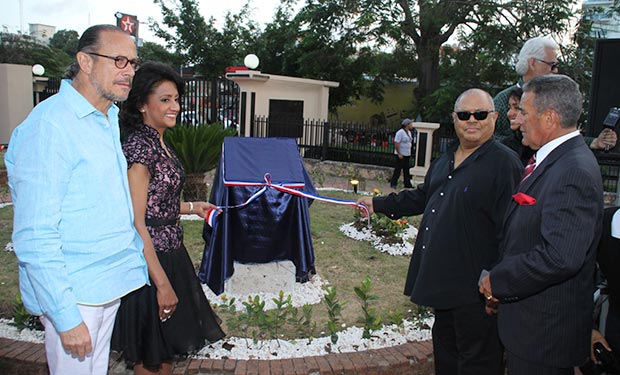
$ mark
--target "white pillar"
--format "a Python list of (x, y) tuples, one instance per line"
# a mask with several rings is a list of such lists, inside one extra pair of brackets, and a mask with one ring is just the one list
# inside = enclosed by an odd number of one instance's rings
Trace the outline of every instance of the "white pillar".
[(433, 141), (433, 133), (440, 127), (440, 123), (413, 122), (413, 126), (417, 131), (415, 155), (415, 165), (410, 170), (411, 176), (418, 176), (423, 178), (426, 174), (430, 166)]

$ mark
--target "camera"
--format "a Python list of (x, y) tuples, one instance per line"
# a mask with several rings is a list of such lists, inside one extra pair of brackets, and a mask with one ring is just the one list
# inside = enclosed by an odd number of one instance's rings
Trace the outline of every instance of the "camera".
[(587, 364), (579, 368), (584, 375), (595, 375), (606, 374), (611, 375), (620, 374), (620, 363), (615, 353), (606, 349), (600, 342), (596, 342), (593, 347), (595, 356), (600, 363), (596, 364), (589, 360)]
[[(613, 130), (611, 131), (615, 131), (616, 126), (618, 123), (620, 119), (620, 108), (614, 107), (610, 108), (610, 109), (603, 122), (603, 128), (607, 128)], [(609, 147), (607, 144), (605, 147), (605, 152), (609, 152)]]

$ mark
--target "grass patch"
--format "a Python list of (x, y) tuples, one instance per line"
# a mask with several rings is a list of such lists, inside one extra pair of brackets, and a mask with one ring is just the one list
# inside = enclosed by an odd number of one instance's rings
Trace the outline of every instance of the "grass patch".
[[(396, 312), (411, 320), (417, 309), (402, 292), (410, 257), (394, 256), (382, 253), (371, 247), (368, 243), (351, 239), (343, 235), (338, 228), (341, 224), (353, 222), (355, 214), (352, 208), (315, 201), (310, 208), (311, 228), (315, 253), (317, 273), (333, 287), (337, 290), (339, 300), (344, 303), (340, 320), (348, 326), (354, 325), (362, 327), (364, 323), (359, 319), (363, 315), (359, 299), (353, 289), (360, 286), (365, 277), (369, 277), (371, 282), (371, 294), (378, 296), (377, 300), (371, 301), (371, 305), (384, 322), (389, 322), (389, 314)], [(4, 246), (9, 242), (12, 229), (12, 206), (0, 209), (0, 311), (2, 317), (10, 317), (10, 308), (18, 292), (17, 263), (14, 253), (4, 251)], [(185, 243), (194, 265), (198, 267), (201, 261), (204, 243), (202, 239), (202, 229), (203, 225), (201, 221), (184, 221)], [(328, 317), (324, 302), (313, 306), (313, 319), (317, 324), (317, 334), (322, 331), (327, 332)], [(351, 193), (337, 192), (325, 192), (328, 196), (341, 199), (354, 200), (358, 197)], [(225, 322), (230, 313), (218, 308), (218, 312)], [(226, 327), (228, 335), (241, 336), (242, 332), (231, 330)], [(411, 224), (418, 226), (419, 217), (408, 219)], [(292, 332), (282, 332), (289, 339), (296, 335)]]

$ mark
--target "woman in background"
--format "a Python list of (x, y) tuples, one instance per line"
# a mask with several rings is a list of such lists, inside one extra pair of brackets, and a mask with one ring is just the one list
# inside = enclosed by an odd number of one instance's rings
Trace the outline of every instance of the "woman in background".
[(509, 95), (509, 109), (507, 114), (510, 124), (510, 128), (512, 131), (512, 136), (504, 138), (501, 142), (517, 153), (523, 165), (526, 166), (530, 158), (536, 152), (529, 147), (522, 144), (523, 137), (520, 128), (521, 124), (517, 118), (517, 116), (520, 110), (520, 101), (523, 92), (521, 88), (517, 87), (511, 91)]
[(215, 342), (225, 336), (219, 325), (219, 319), (212, 310), (198, 280), (192, 263), (183, 244), (183, 229), (179, 222), (179, 215), (195, 213), (203, 218), (213, 205), (205, 202), (180, 202), (180, 196), (185, 177), (182, 165), (172, 150), (168, 148), (163, 139), (164, 130), (174, 127), (180, 109), (179, 98), (184, 92), (183, 82), (178, 74), (166, 64), (147, 62), (137, 71), (127, 100), (123, 105), (120, 115), (120, 124), (124, 135), (123, 150), (128, 162), (128, 177), (135, 218), (134, 224), (144, 243), (144, 254), (147, 261), (151, 285), (135, 291), (122, 299), (114, 329), (111, 348), (121, 353), (128, 365), (133, 366), (135, 374), (171, 374), (173, 360), (200, 349), (208, 342)]

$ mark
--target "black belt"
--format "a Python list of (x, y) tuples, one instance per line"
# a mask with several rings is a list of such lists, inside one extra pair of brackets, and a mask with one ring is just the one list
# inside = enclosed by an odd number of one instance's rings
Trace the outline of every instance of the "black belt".
[(146, 218), (144, 223), (148, 226), (152, 227), (168, 225), (179, 225), (179, 218), (173, 219), (160, 219)]

